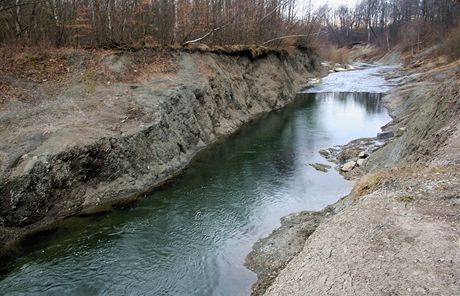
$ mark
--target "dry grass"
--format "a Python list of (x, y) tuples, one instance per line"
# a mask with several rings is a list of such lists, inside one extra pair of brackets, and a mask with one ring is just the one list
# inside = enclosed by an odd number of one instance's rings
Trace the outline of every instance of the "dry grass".
[(0, 106), (2, 105), (13, 98), (22, 101), (26, 101), (30, 99), (30, 96), (25, 92), (21, 89), (17, 87), (15, 87), (10, 83), (6, 81), (0, 81)]
[(396, 167), (379, 171), (375, 173), (369, 174), (362, 177), (354, 187), (352, 193), (351, 193), (354, 198), (358, 199), (383, 187), (389, 186), (394, 182), (399, 179), (406, 178), (409, 176), (422, 169), (419, 165), (407, 165), (406, 166)]
[(0, 49), (0, 74), (5, 75), (13, 75), (17, 77), (26, 79), (35, 82), (44, 82), (61, 80), (62, 76), (70, 72), (70, 67), (69, 58), (76, 53), (74, 49), (45, 49), (37, 47), (30, 48), (26, 48), (20, 51), (15, 50), (9, 47), (4, 47)]
[(349, 50), (345, 48), (338, 48), (334, 45), (325, 42), (321, 42), (314, 45), (314, 48), (322, 60), (328, 61), (332, 63), (347, 64), (350, 62)]
[(330, 57), (330, 61), (334, 63), (344, 64), (348, 64), (350, 61), (349, 54), (347, 49), (339, 48), (341, 49), (334, 48), (331, 50)]
[[(356, 200), (379, 189), (392, 189), (390, 187), (398, 181), (403, 179), (407, 179), (412, 177), (419, 178), (423, 175), (426, 178), (431, 178), (428, 176), (449, 174), (448, 173), (455, 171), (456, 167), (444, 166), (427, 167), (417, 164), (407, 164), (407, 165), (386, 169), (370, 174), (363, 176), (357, 183), (352, 190), (351, 195)], [(409, 202), (414, 201), (414, 196), (410, 195), (404, 195), (397, 198), (402, 202)], [(443, 187), (436, 188), (440, 190), (444, 190), (450, 186), (446, 185)]]
[(97, 50), (91, 50), (85, 59), (85, 68), (83, 76), (83, 80), (90, 90), (99, 84), (105, 84), (109, 85), (114, 82), (134, 82), (165, 74), (172, 74), (177, 72), (177, 63), (174, 57), (170, 51), (151, 49), (146, 49), (133, 52), (127, 51)]
[[(0, 77), (5, 77), (0, 84), (0, 89), (2, 93), (0, 100), (5, 101), (10, 95), (18, 97), (18, 90), (14, 90), (12, 85), (6, 83), (7, 78), (35, 83), (50, 85), (54, 88), (65, 85), (69, 78), (74, 74), (87, 86), (88, 90), (94, 89), (96, 85), (122, 81), (127, 82), (141, 80), (158, 74), (173, 73), (177, 72), (177, 64), (170, 50), (150, 49), (135, 51), (120, 51), (97, 49), (90, 49), (58, 48), (32, 47), (22, 48), (0, 47)], [(115, 71), (110, 66), (109, 57), (118, 57), (124, 57), (122, 71)]]
[(177, 62), (175, 56), (171, 52), (163, 50), (159, 50), (161, 51), (153, 52), (148, 51), (142, 52), (138, 52), (134, 53), (130, 56), (131, 62), (127, 67), (127, 72), (131, 75), (127, 77), (125, 75), (124, 79), (139, 80), (149, 77), (157, 75), (169, 74), (173, 74), (177, 73), (178, 67)]

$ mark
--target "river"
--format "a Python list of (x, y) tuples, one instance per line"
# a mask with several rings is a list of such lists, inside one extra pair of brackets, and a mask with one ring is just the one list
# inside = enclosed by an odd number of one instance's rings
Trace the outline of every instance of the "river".
[(59, 230), (41, 242), (35, 243), (32, 251), (12, 262), (8, 273), (0, 276), (0, 294), (10, 295), (248, 295), (256, 276), (244, 267), (244, 259), (251, 249), (253, 243), (277, 227), (282, 216), (302, 210), (318, 210), (336, 201), (351, 190), (352, 183), (345, 180), (333, 169), (326, 173), (315, 171), (308, 163), (328, 163), (318, 153), (319, 149), (345, 143), (356, 138), (374, 136), (390, 118), (382, 104), (381, 95), (391, 87), (381, 74), (393, 68), (368, 66), (359, 70), (330, 74), (319, 85), (299, 95), (294, 102), (282, 109), (271, 113), (242, 129), (239, 133), (217, 143), (200, 152), (183, 174), (167, 185), (153, 192), (131, 207), (99, 216), (73, 218), (66, 221)]

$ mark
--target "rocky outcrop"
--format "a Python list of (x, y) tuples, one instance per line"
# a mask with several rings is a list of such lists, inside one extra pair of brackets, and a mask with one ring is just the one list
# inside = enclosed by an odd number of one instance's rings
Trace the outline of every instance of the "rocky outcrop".
[(258, 281), (254, 287), (252, 295), (263, 295), (266, 290), (273, 282), (280, 271), (285, 267), (287, 263), (299, 253), (302, 249), (305, 241), (316, 229), (332, 212), (333, 208), (326, 208), (325, 210), (316, 212), (308, 212), (308, 211), (292, 214), (282, 218), (280, 227), (273, 231), (271, 235), (265, 238), (260, 240), (254, 245), (253, 249), (246, 259), (246, 265), (258, 275)]
[[(178, 52), (171, 54), (178, 71), (158, 74), (155, 69), (142, 69), (144, 76), (134, 81), (110, 81), (93, 85), (82, 79), (91, 68), (78, 59), (67, 78), (65, 88), (50, 90), (39, 83), (35, 86), (44, 96), (33, 105), (13, 100), (3, 106), (5, 111), (0, 119), (1, 142), (0, 209), (0, 248), (33, 232), (44, 229), (57, 220), (77, 214), (104, 211), (115, 205), (133, 200), (141, 193), (160, 185), (184, 168), (198, 151), (222, 137), (235, 132), (243, 125), (261, 114), (284, 106), (290, 102), (307, 78), (315, 76), (319, 68), (317, 60), (304, 51), (293, 54), (270, 53), (261, 57), (255, 57), (207, 53)], [(109, 63), (104, 71), (138, 71), (129, 54), (118, 53), (109, 59), (104, 58), (104, 63)], [(118, 66), (111, 67), (114, 58)], [(129, 63), (120, 68), (119, 63)]]

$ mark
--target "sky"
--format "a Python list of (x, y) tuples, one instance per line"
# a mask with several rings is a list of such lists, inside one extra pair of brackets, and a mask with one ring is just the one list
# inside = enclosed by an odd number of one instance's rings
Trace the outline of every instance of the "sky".
[[(316, 8), (324, 4), (328, 3), (332, 5), (338, 5), (336, 6), (343, 4), (350, 6), (355, 4), (359, 0), (311, 0), (312, 4), (312, 6)], [(302, 0), (306, 3), (309, 1), (307, 0)]]
[(304, 11), (308, 11), (308, 6), (311, 1), (311, 5), (312, 11), (314, 11), (324, 4), (328, 4), (332, 6), (337, 6), (342, 5), (344, 4), (348, 6), (352, 6), (361, 0), (300, 0), (297, 8), (297, 13), (299, 17), (303, 17), (301, 16), (306, 12)]

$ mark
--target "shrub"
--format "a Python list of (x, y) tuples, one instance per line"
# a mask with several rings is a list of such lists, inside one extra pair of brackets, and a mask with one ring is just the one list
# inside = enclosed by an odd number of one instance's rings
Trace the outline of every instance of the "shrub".
[(443, 53), (447, 55), (451, 61), (452, 61), (456, 60), (460, 58), (460, 26), (457, 27), (451, 31), (447, 38), (444, 42), (442, 48), (443, 46)]
[(319, 43), (314, 44), (313, 47), (318, 54), (322, 60), (328, 61), (332, 63), (348, 64), (350, 61), (349, 53), (347, 49), (345, 48), (338, 48), (334, 45), (331, 44), (327, 42), (323, 42)]

